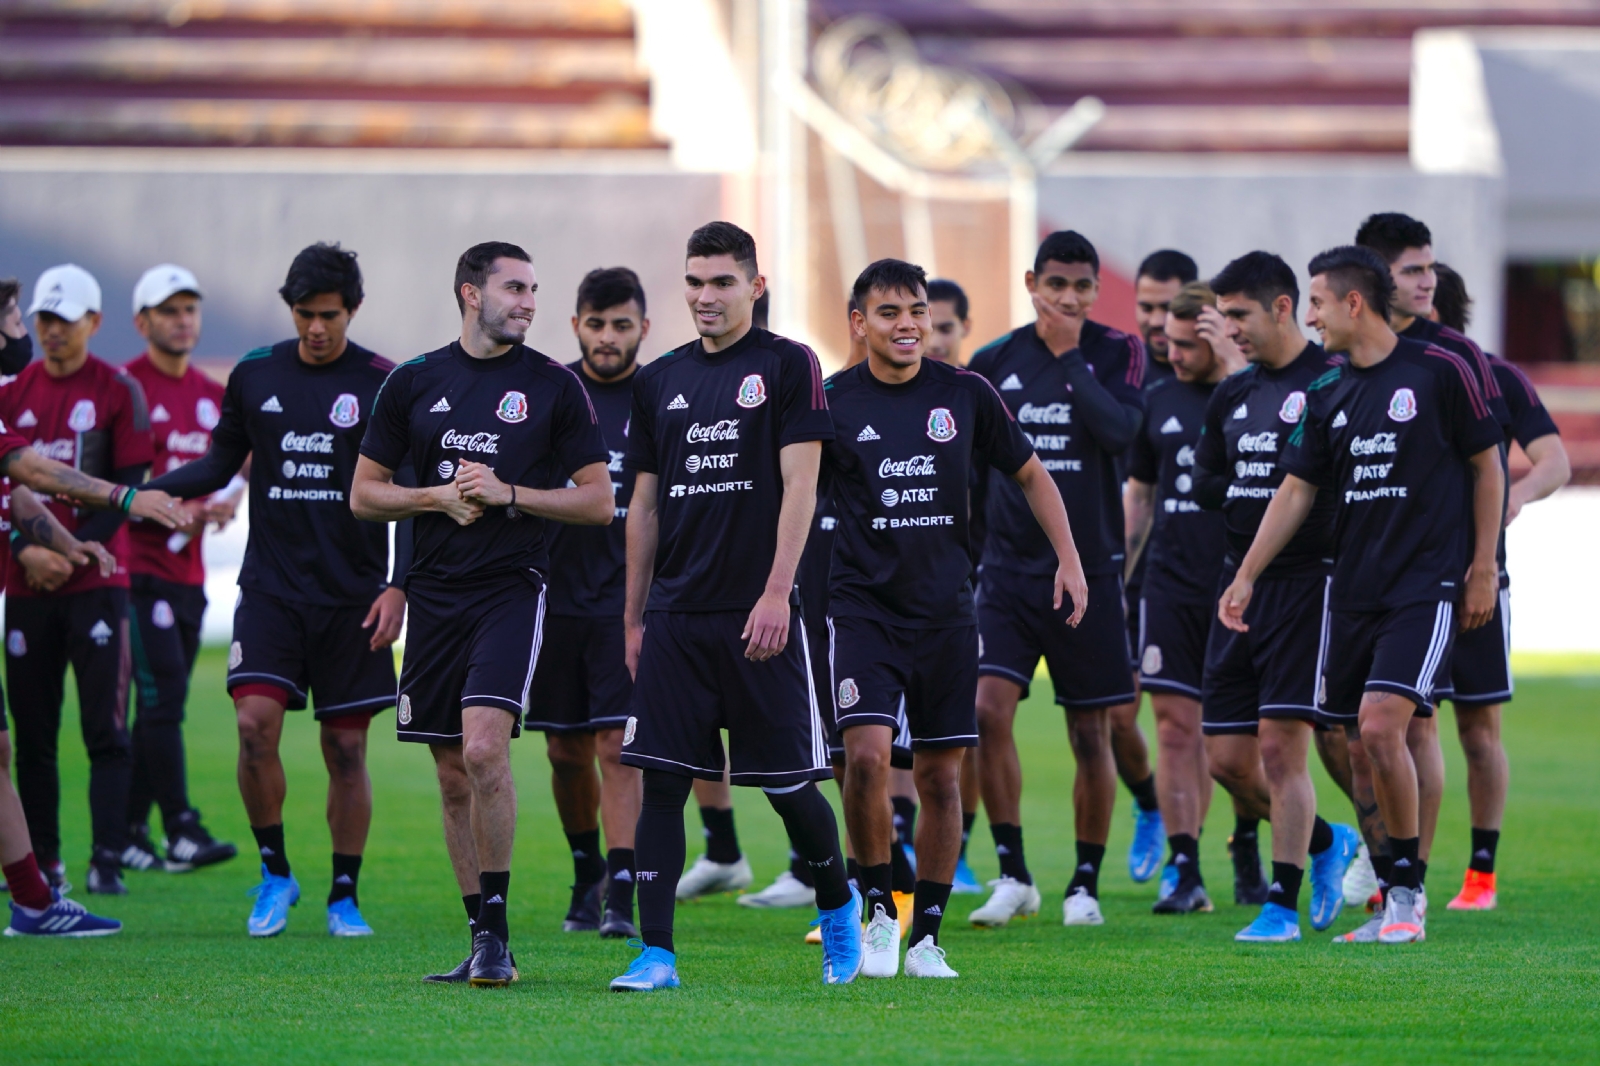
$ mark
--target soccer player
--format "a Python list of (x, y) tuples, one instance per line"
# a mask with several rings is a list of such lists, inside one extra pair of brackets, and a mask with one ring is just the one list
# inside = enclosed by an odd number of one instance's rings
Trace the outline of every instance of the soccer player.
[(813, 869), (823, 944), (823, 980), (830, 984), (853, 981), (861, 966), (861, 900), (847, 884), (835, 817), (815, 782), (830, 777), (824, 733), (808, 672), (807, 636), (798, 615), (794, 578), (812, 518), (822, 442), (833, 437), (819, 365), (809, 349), (751, 325), (752, 305), (765, 289), (752, 237), (731, 223), (713, 221), (692, 233), (686, 248), (686, 298), (700, 336), (638, 372), (626, 464), (638, 473), (628, 519), (626, 645), (636, 684), (632, 714), (625, 729), (623, 763), (644, 769), (644, 798), (637, 834), (639, 924), (645, 948), (612, 989), (645, 991), (678, 985), (672, 926), (676, 884), (685, 858), (682, 811), (694, 778), (720, 780), (725, 762), (720, 730), (727, 730), (730, 782), (763, 788), (796, 849)]
[[(1359, 838), (1347, 825), (1331, 826), (1317, 814), (1307, 754), (1316, 722), (1322, 645), (1322, 616), (1333, 549), (1334, 497), (1319, 492), (1308, 515), (1288, 545), (1258, 577), (1243, 632), (1232, 631), (1210, 612), (1202, 697), (1203, 730), (1209, 739), (1230, 740), (1264, 771), (1272, 822), (1272, 877), (1261, 915), (1235, 938), (1243, 941), (1278, 942), (1299, 940), (1298, 908), (1307, 852), (1312, 856), (1312, 926), (1318, 930), (1329, 928), (1343, 907), (1342, 880)], [(1229, 334), (1251, 366), (1220, 383), (1208, 404), (1195, 458), (1195, 497), (1205, 508), (1220, 509), (1225, 528), (1226, 556), (1219, 584), (1226, 588), (1250, 547), (1271, 498), (1285, 476), (1277, 460), (1303, 413), (1310, 384), (1339, 362), (1303, 336), (1297, 323), (1299, 289), (1293, 270), (1277, 255), (1256, 250), (1231, 262), (1211, 281)]]
[[(548, 628), (531, 689), (539, 695), (539, 709), (524, 727), (545, 732), (556, 804), (574, 861), (574, 883), (564, 931), (598, 931), (603, 938), (633, 937), (634, 833), (640, 806), (641, 774), (620, 762), (621, 742), (634, 683), (625, 666), (622, 625), (625, 575), (625, 523), (634, 474), (623, 467), (638, 351), (649, 332), (645, 293), (634, 271), (620, 267), (590, 271), (580, 283), (572, 324), (581, 358), (567, 366), (581, 376), (607, 445), (615, 518), (608, 527), (549, 524)], [(600, 851), (600, 826), (604, 823), (606, 852)]]
[(972, 330), (969, 300), (964, 290), (957, 282), (947, 279), (933, 279), (927, 282), (928, 314), (930, 329), (926, 355), (930, 359), (958, 366), (962, 365), (962, 346)]
[(1074, 798), (1077, 859), (1062, 907), (1065, 925), (1102, 924), (1097, 882), (1115, 800), (1117, 782), (1106, 709), (1133, 701), (1134, 688), (1123, 603), (1124, 527), (1118, 461), (1142, 425), (1145, 358), (1141, 341), (1087, 318), (1099, 292), (1098, 255), (1088, 239), (1066, 230), (1046, 237), (1026, 278), (1037, 319), (976, 353), (970, 367), (995, 385), (1062, 493), (1088, 583), (1088, 606), (1079, 627), (1066, 625), (1067, 607), (1051, 607), (1057, 556), (1017, 485), (991, 475), (979, 605), (981, 644), (978, 696), (981, 788), (1002, 872), (988, 901), (969, 916), (975, 924), (993, 926), (1038, 912), (1041, 898), (1025, 863), (1020, 822), (1021, 771), (1012, 730), (1017, 704), (1025, 697), (1041, 654), (1048, 664), (1077, 764)]
[[(232, 517), (245, 482), (238, 480), (209, 501), (188, 503), (186, 524), (175, 533), (143, 521), (129, 526), (130, 602), (138, 713), (132, 730), (133, 770), (129, 807), (131, 867), (182, 872), (224, 861), (238, 854), (234, 844), (214, 840), (189, 802), (182, 726), (186, 700), (206, 607), (201, 540), (208, 521), (224, 525)], [(205, 453), (219, 419), (224, 389), (188, 361), (201, 333), (201, 292), (195, 275), (180, 266), (164, 263), (145, 272), (133, 291), (134, 324), (148, 344), (145, 352), (123, 368), (142, 386), (150, 411), (155, 474), (166, 473)], [(163, 860), (150, 838), (147, 820), (153, 803), (161, 809), (166, 838), (166, 854)]]
[(1076, 626), (1085, 612), (1087, 589), (1059, 492), (993, 387), (980, 376), (923, 357), (930, 326), (923, 269), (896, 259), (871, 264), (854, 282), (853, 330), (869, 345), (868, 361), (831, 377), (827, 384), (835, 436), (825, 447), (825, 468), (841, 518), (828, 606), (835, 717), (846, 747), (845, 812), (871, 917), (865, 936), (864, 976), (891, 977), (899, 971), (900, 926), (891, 889), (892, 826), (888, 818), (890, 751), (904, 704), (915, 754), (915, 778), (923, 809), (906, 974), (917, 977), (957, 977), (938, 944), (939, 923), (948, 904), (960, 843), (960, 775), (964, 749), (975, 744), (978, 641), (970, 578), (967, 490), (975, 463), (986, 463), (1015, 480), (1054, 550), (1059, 564), (1052, 578), (1053, 603), (1072, 612), (1067, 624)]
[[(396, 702), (392, 645), (403, 623), (406, 598), (401, 586), (389, 584), (387, 529), (358, 521), (350, 512), (348, 498), (360, 446), (379, 388), (393, 364), (348, 339), (348, 328), (363, 300), (362, 278), (354, 252), (320, 242), (298, 252), (278, 293), (290, 311), (298, 336), (244, 355), (230, 375), (208, 452), (155, 480), (154, 485), (190, 500), (224, 489), (250, 457), (250, 527), (228, 661), (227, 687), (235, 705), (240, 744), (237, 780), (263, 865), (246, 931), (256, 938), (280, 934), (301, 891), (286, 852), (283, 812), (286, 782), (279, 750), (286, 710), (303, 710), (314, 699), (323, 757), (329, 776), (327, 813), (333, 848), (326, 926), (333, 937), (364, 936), (373, 932), (359, 911), (358, 878), (371, 818), (371, 785), (365, 762), (371, 718)], [(412, 539), (401, 529), (395, 540), (403, 549)]]
[(33, 353), (32, 339), (26, 329), (19, 303), (20, 283), (14, 278), (0, 279), (0, 374), (15, 375), (31, 361)]
[(1413, 943), (1423, 935), (1416, 909), (1419, 884), (1419, 780), (1406, 732), (1415, 713), (1433, 702), (1457, 627), (1476, 628), (1493, 616), (1498, 582), (1493, 552), (1502, 514), (1501, 432), (1466, 361), (1452, 352), (1397, 337), (1387, 322), (1394, 284), (1385, 261), (1370, 249), (1344, 246), (1319, 254), (1308, 267), (1312, 279), (1307, 322), (1322, 333), (1325, 348), (1350, 360), (1318, 377), (1307, 390), (1306, 408), (1278, 460), (1286, 475), (1268, 506), (1249, 551), (1219, 601), (1219, 618), (1234, 632), (1245, 632), (1255, 582), (1307, 519), (1320, 489), (1336, 494), (1335, 564), (1324, 615), (1325, 649), (1320, 712), (1335, 723), (1357, 722), (1390, 846), (1389, 890), (1384, 913), (1367, 924), (1372, 935), (1355, 938), (1386, 943)]
[[(528, 253), (514, 244), (488, 241), (465, 250), (455, 266), (455, 296), (463, 319), (460, 340), (400, 365), (384, 385), (363, 443), (351, 503), (355, 516), (377, 522), (414, 517), (415, 561), (407, 577), (412, 616), (399, 687), (398, 739), (430, 745), (440, 786), (447, 850), (474, 931), (470, 958), (454, 970), (428, 979), (503, 988), (518, 976), (508, 948), (507, 906), (517, 804), (508, 748), (529, 706), (547, 606), (544, 573), (549, 569), (545, 519), (577, 525), (606, 525), (615, 513), (608, 454), (597, 414), (577, 373), (522, 343), (536, 310), (537, 281)], [(394, 473), (409, 461), (418, 472), (419, 488), (394, 484)], [(545, 489), (551, 471), (568, 471), (572, 487)]]

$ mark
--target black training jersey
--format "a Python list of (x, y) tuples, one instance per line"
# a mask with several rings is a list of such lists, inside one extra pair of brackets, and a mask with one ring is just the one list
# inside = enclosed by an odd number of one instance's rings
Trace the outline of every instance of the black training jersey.
[(1305, 413), (1279, 458), (1283, 470), (1336, 495), (1335, 560), (1331, 605), (1340, 610), (1388, 610), (1414, 603), (1458, 598), (1469, 560), (1471, 539), (1467, 459), (1502, 443), (1501, 431), (1464, 358), (1439, 348), (1401, 338), (1388, 358), (1365, 370), (1348, 363), (1330, 369), (1308, 386)]
[[(976, 353), (968, 367), (993, 383), (1060, 489), (1086, 576), (1121, 572), (1125, 556), (1121, 478), (1117, 457), (1121, 449), (1106, 449), (1084, 423), (1067, 382), (1067, 361), (1082, 357), (1097, 383), (1119, 404), (1141, 410), (1145, 358), (1142, 343), (1135, 337), (1091, 321), (1084, 324), (1079, 348), (1056, 358), (1044, 344), (1032, 324), (1019, 328)], [(1056, 555), (1035, 519), (1019, 486), (1009, 479), (990, 477), (987, 495), (987, 524), (983, 566), (1042, 575), (1055, 573)]]
[[(609, 455), (608, 465), (615, 499), (614, 519), (609, 527), (573, 526), (551, 521), (546, 531), (549, 542), (548, 610), (554, 615), (621, 618), (625, 603), (625, 568), (626, 520), (635, 474), (624, 467), (635, 374), (619, 380), (599, 382), (583, 373), (581, 360), (567, 365), (582, 382), (594, 406)], [(559, 470), (554, 485), (565, 484), (572, 470)]]
[[(1227, 483), (1221, 507), (1225, 525), (1229, 565), (1240, 564), (1254, 540), (1264, 514), (1285, 474), (1279, 464), (1280, 454), (1305, 411), (1307, 388), (1343, 358), (1329, 355), (1316, 343), (1308, 343), (1296, 359), (1278, 371), (1256, 363), (1220, 382), (1208, 405), (1205, 426), (1196, 451), (1196, 477), (1203, 479), (1214, 477)], [(1308, 517), (1265, 572), (1274, 576), (1303, 573), (1326, 568), (1332, 559), (1336, 500), (1332, 492), (1319, 492)]]
[(827, 612), (828, 590), (838, 520), (832, 496), (820, 486), (809, 535), (797, 569), (796, 582), (799, 587), (803, 610), (808, 620), (824, 618)]
[(663, 356), (637, 371), (626, 468), (656, 475), (659, 540), (648, 610), (714, 611), (749, 609), (761, 597), (774, 559), (783, 488), (779, 451), (790, 444), (833, 439), (821, 371), (814, 353), (806, 346), (756, 327), (725, 351), (709, 353), (698, 339)]
[(384, 588), (388, 577), (388, 525), (356, 520), (348, 499), (360, 446), (378, 391), (393, 364), (352, 342), (330, 365), (313, 366), (299, 359), (298, 340), (288, 340), (248, 353), (232, 370), (207, 454), (153, 481), (150, 486), (190, 498), (219, 489), (251, 457), (249, 535), (238, 585), (290, 601), (323, 605), (366, 605)]
[(1194, 495), (1196, 452), (1209, 400), (1218, 386), (1186, 382), (1173, 377), (1158, 382), (1145, 391), (1146, 413), (1144, 425), (1130, 450), (1129, 477), (1156, 486), (1153, 523), (1145, 552), (1149, 560), (1142, 587), (1147, 594), (1178, 603), (1208, 604), (1213, 599), (1225, 552), (1224, 520), (1220, 514), (1203, 510)]
[(1513, 440), (1525, 448), (1533, 441), (1545, 436), (1559, 433), (1558, 428), (1538, 394), (1531, 380), (1515, 365), (1498, 356), (1490, 356), (1491, 369), (1505, 399), (1511, 418), (1507, 441), (1508, 446)]
[[(544, 489), (558, 476), (609, 458), (592, 403), (574, 372), (523, 344), (491, 359), (472, 358), (457, 342), (399, 365), (382, 386), (360, 453), (392, 471), (410, 460), (422, 489), (451, 483), (462, 460), (488, 464), (504, 484)], [(505, 507), (490, 507), (475, 522), (463, 527), (441, 512), (418, 515), (414, 525), (415, 556), (407, 580), (454, 587), (487, 583), (532, 570), (548, 573), (546, 521)]]
[(1398, 336), (1431, 345), (1460, 356), (1465, 360), (1494, 418), (1502, 428), (1509, 428), (1512, 418), (1506, 398), (1493, 372), (1490, 359), (1476, 343), (1463, 334), (1432, 320), (1418, 317)]
[(824, 472), (839, 518), (829, 593), (829, 616), (861, 616), (912, 629), (975, 625), (969, 539), (968, 491), (974, 466), (986, 463), (1005, 475), (1015, 474), (1033, 454), (1032, 447), (988, 380), (975, 373), (925, 358), (915, 378), (897, 386), (877, 380), (864, 362), (831, 377), (826, 386), (835, 435), (824, 451)]

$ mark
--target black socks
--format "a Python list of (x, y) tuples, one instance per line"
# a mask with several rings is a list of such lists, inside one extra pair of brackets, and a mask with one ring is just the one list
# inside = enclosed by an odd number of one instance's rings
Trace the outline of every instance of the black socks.
[(469, 927), (469, 933), (475, 931), (478, 915), (481, 909), (482, 897), (480, 892), (461, 896)]
[(914, 908), (908, 946), (920, 944), (925, 937), (931, 936), (936, 944), (943, 914), (947, 907), (952, 888), (951, 884), (941, 884), (924, 880), (917, 880), (914, 893)]
[(794, 849), (791, 842), (789, 857), (790, 861), (789, 870), (791, 875), (803, 885), (814, 888), (814, 880), (809, 866)]
[(290, 876), (290, 866), (286, 857), (284, 839), (284, 826), (280, 823), (275, 825), (260, 827), (252, 827), (252, 832), (256, 840), (262, 861), (268, 872), (274, 876), (285, 877)]
[(1152, 773), (1144, 781), (1127, 786), (1140, 810), (1147, 812), (1156, 811), (1159, 807), (1154, 774)]
[(1293, 864), (1274, 861), (1272, 865), (1272, 882), (1269, 888), (1267, 902), (1279, 905), (1293, 911), (1298, 910), (1298, 900), (1303, 878), (1304, 869)]
[(494, 933), (503, 940), (510, 939), (507, 924), (507, 900), (510, 877), (510, 871), (484, 871), (479, 874), (480, 892), (482, 898), (475, 932), (487, 930)]
[(861, 866), (859, 887), (863, 900), (863, 917), (870, 922), (875, 915), (875, 905), (882, 905), (888, 917), (898, 919), (898, 911), (893, 897), (892, 880), (892, 864), (886, 863), (875, 866)]
[(976, 816), (976, 812), (964, 812), (962, 818), (962, 829), (961, 846), (959, 855), (960, 859), (965, 859), (967, 855), (967, 847)]
[(1391, 837), (1390, 846), (1392, 865), (1392, 883), (1394, 887), (1401, 887), (1416, 890), (1420, 886), (1422, 872), (1418, 858), (1419, 846), (1419, 837), (1403, 838)]
[(813, 782), (808, 782), (801, 787), (790, 791), (765, 793), (769, 803), (783, 821), (793, 846), (811, 868), (815, 883), (817, 907), (821, 910), (834, 910), (849, 903), (850, 895), (844, 860), (839, 840), (838, 825), (832, 808)]
[(1471, 830), (1472, 844), (1472, 854), (1468, 869), (1491, 875), (1495, 872), (1495, 861), (1500, 831), (1474, 828)]
[(1203, 882), (1200, 871), (1200, 864), (1197, 838), (1187, 834), (1176, 834), (1168, 837), (1170, 852), (1169, 862), (1178, 872), (1178, 890), (1187, 890)]
[(598, 829), (574, 833), (565, 833), (572, 856), (574, 871), (574, 884), (585, 885), (598, 883), (606, 875), (606, 862), (600, 851), (600, 833)]
[(605, 908), (632, 917), (635, 883), (634, 873), (635, 865), (635, 849), (613, 848), (608, 851), (605, 866), (609, 878)]
[(706, 856), (709, 861), (725, 865), (738, 862), (741, 856), (734, 821), (733, 808), (700, 807), (700, 812), (706, 840)]
[(905, 848), (897, 839), (891, 843), (890, 851), (891, 855), (892, 885), (894, 892), (910, 895), (915, 889), (916, 877)]
[(991, 833), (993, 838), (1002, 876), (1008, 876), (1024, 884), (1032, 884), (1032, 879), (1025, 862), (1022, 838), (1022, 831), (1020, 825), (1001, 823), (991, 823)]
[(915, 825), (917, 805), (913, 798), (905, 796), (892, 796), (893, 822), (897, 844), (914, 847)]
[(1106, 850), (1105, 846), (1080, 842), (1076, 842), (1077, 864), (1073, 877), (1066, 890), (1066, 895), (1070, 896), (1079, 887), (1085, 888), (1091, 897), (1098, 899), (1098, 873)]
[[(692, 789), (692, 780), (686, 776), (646, 769), (643, 773), (643, 797), (640, 817), (637, 825), (635, 851), (639, 924), (642, 939), (647, 946), (673, 952), (673, 918), (676, 888), (683, 869), (686, 853), (683, 809)], [(702, 818), (709, 812), (728, 814), (728, 825), (731, 830), (731, 811), (717, 812), (710, 808), (701, 808)]]
[(1331, 826), (1320, 816), (1315, 816), (1308, 849), (1310, 855), (1320, 854), (1332, 846), (1334, 842), (1334, 836)]
[(330, 905), (341, 899), (349, 898), (359, 903), (357, 896), (357, 885), (362, 859), (361, 855), (351, 855), (334, 852), (332, 856), (332, 865), (333, 879), (328, 901)]

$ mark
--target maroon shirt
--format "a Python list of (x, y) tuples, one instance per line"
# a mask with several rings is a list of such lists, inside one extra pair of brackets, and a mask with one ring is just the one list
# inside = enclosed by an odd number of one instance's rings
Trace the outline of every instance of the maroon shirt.
[[(10, 542), (9, 538), (12, 527), (9, 480), (0, 480), (0, 587), (4, 586), (11, 562)], [(4, 422), (0, 420), (0, 460), (14, 452), (29, 445), (28, 441), (11, 430)]]
[[(149, 415), (140, 383), (90, 354), (82, 368), (62, 379), (47, 375), (44, 360), (32, 362), (12, 382), (0, 388), (0, 420), (29, 442), (36, 452), (76, 468), (91, 476), (112, 480), (119, 469), (151, 463), (152, 453)], [(129, 538), (125, 524), (103, 546), (119, 560), (115, 574), (103, 578), (96, 566), (82, 567), (54, 594), (69, 594), (107, 587), (129, 587)], [(47, 504), (68, 531), (76, 532), (93, 513), (53, 499)], [(7, 594), (25, 597), (39, 595), (27, 587), (22, 573), (14, 569), (7, 575)]]
[[(124, 372), (140, 382), (149, 408), (154, 450), (151, 478), (161, 476), (205, 454), (211, 443), (211, 431), (219, 423), (224, 387), (191, 365), (179, 379), (162, 372), (145, 354), (127, 364)], [(131, 547), (130, 572), (185, 585), (204, 585), (205, 573), (199, 535), (188, 540), (152, 522), (135, 521), (128, 524)], [(170, 547), (181, 540), (185, 541), (176, 552)]]

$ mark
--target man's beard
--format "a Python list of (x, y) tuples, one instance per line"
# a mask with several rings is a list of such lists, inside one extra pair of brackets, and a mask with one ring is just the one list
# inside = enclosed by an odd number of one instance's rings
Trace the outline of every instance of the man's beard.
[(639, 345), (635, 344), (632, 348), (627, 349), (622, 352), (622, 361), (613, 369), (609, 366), (603, 367), (597, 364), (592, 358), (592, 349), (580, 343), (580, 351), (584, 362), (593, 375), (602, 380), (611, 380), (621, 376), (634, 366)]
[(480, 313), (480, 328), (486, 337), (497, 345), (514, 345), (522, 343), (527, 333), (527, 328), (510, 324), (510, 312), (506, 311), (496, 318), (492, 318)]

